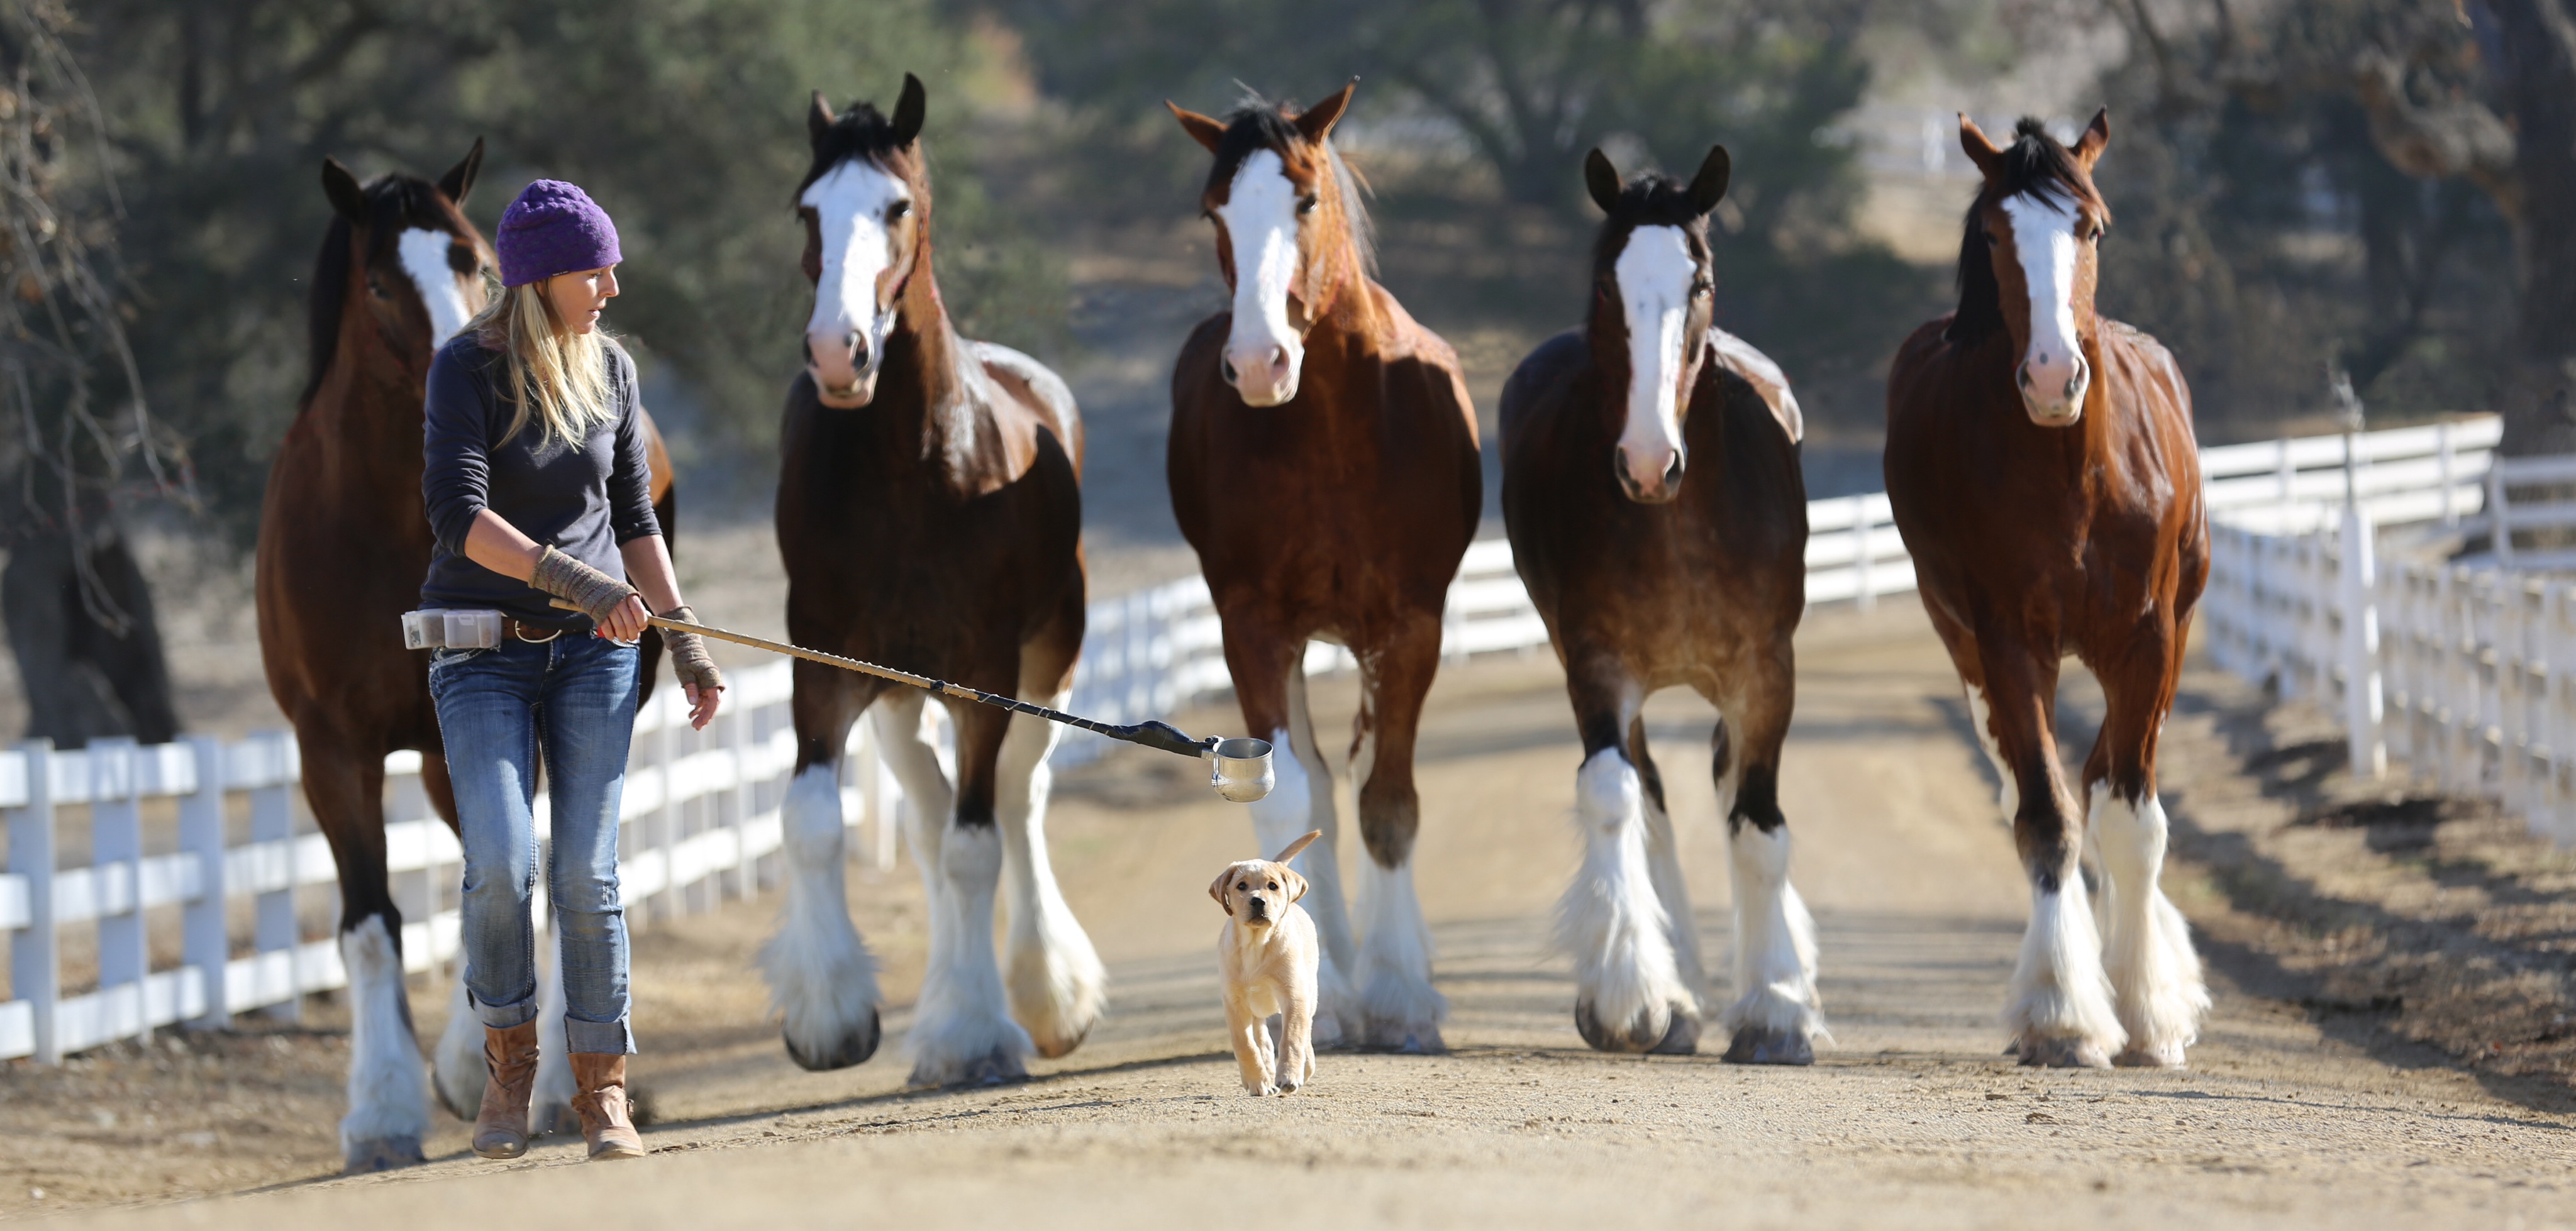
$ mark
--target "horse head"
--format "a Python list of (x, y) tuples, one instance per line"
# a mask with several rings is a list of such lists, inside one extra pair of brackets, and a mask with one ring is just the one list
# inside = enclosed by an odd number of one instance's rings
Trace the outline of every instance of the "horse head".
[(1664, 175), (1644, 174), (1624, 183), (1608, 157), (1596, 147), (1585, 159), (1586, 189), (1606, 216), (1595, 246), (1589, 333), (1596, 368), (1614, 383), (1625, 380), (1624, 413), (1612, 462), (1622, 489), (1632, 501), (1660, 504), (1676, 496), (1687, 461), (1682, 431), (1692, 391), (1711, 355), (1713, 274), (1706, 218), (1728, 188), (1732, 163), (1724, 146), (1713, 146), (1689, 184)]
[(1351, 175), (1329, 142), (1329, 133), (1349, 104), (1356, 81), (1311, 108), (1292, 116), (1284, 106), (1253, 105), (1237, 110), (1222, 121), (1166, 103), (1188, 134), (1215, 156), (1202, 196), (1202, 214), (1216, 226), (1218, 259), (1232, 296), (1231, 329), (1221, 361), (1225, 378), (1251, 407), (1284, 405), (1297, 395), (1307, 333), (1349, 283), (1367, 274), (1367, 223)]
[(2090, 174), (2109, 139), (2107, 111), (2099, 112), (2072, 149), (2061, 144), (2035, 119), (2020, 120), (2013, 145), (1999, 149), (1966, 114), (1959, 117), (1961, 144), (1985, 180), (1967, 216), (1959, 268), (1963, 289), (1960, 319), (1974, 311), (1999, 312), (2018, 356), (2013, 379), (2030, 419), (2042, 426), (2069, 426), (2079, 421), (2091, 384), (2093, 362), (2087, 359), (2097, 320), (2094, 303), (2098, 274), (2098, 244), (2110, 217)]
[(925, 116), (926, 94), (919, 79), (908, 72), (891, 120), (863, 101), (836, 116), (823, 95), (816, 91), (808, 118), (814, 160), (795, 197), (807, 235), (802, 267), (817, 291), (804, 336), (808, 367), (823, 405), (847, 410), (871, 403), (887, 342), (899, 318), (902, 294), (928, 255), (930, 195), (926, 169), (917, 141)]
[(309, 399), (337, 352), (344, 317), (353, 298), (364, 305), (394, 354), (424, 382), (431, 355), (480, 311), (486, 302), (484, 271), (494, 262), (489, 245), (460, 210), (478, 175), (485, 146), (479, 137), (467, 155), (435, 183), (408, 174), (390, 173), (363, 184), (338, 160), (325, 157), (320, 178), (337, 217), (326, 237), (313, 289), (313, 371), (306, 395)]

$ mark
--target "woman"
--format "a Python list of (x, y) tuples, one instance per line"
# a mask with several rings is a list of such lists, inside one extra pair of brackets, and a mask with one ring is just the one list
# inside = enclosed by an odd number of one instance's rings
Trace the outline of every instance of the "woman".
[[(601, 309), (617, 292), (618, 241), (611, 220), (575, 185), (540, 179), (507, 209), (496, 237), (504, 291), (435, 356), (428, 381), (424, 497), (438, 546), (422, 593), (423, 608), (498, 609), (504, 633), (496, 649), (438, 649), (428, 670), (465, 849), (462, 924), (467, 989), (486, 1030), (487, 1083), (472, 1144), (480, 1156), (511, 1159), (525, 1152), (539, 1038), (531, 901), (538, 852), (531, 813), (541, 757), (553, 807), (548, 889), (560, 936), (569, 1059), (579, 1090), (574, 1100), (592, 1160), (642, 1155), (625, 1091), (625, 1057), (634, 1050), (628, 1022), (627, 942), (617, 877), (620, 796), (638, 695), (637, 638), (647, 626), (647, 609), (689, 621), (648, 495), (649, 471), (632, 359), (597, 329)], [(697, 636), (664, 632), (696, 728), (716, 714), (723, 683)]]

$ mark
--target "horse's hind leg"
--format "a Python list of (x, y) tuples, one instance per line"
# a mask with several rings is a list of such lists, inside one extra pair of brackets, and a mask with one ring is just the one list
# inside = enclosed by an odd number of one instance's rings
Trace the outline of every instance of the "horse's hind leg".
[(1790, 838), (1778, 799), (1778, 765), (1791, 714), (1795, 670), (1784, 638), (1775, 656), (1757, 657), (1734, 694), (1724, 700), (1713, 768), (1729, 835), (1733, 915), (1733, 978), (1737, 997), (1720, 1019), (1733, 1033), (1724, 1058), (1732, 1063), (1812, 1064), (1814, 1039), (1825, 1034), (1816, 984), (1817, 949), (1812, 918), (1788, 877)]
[(1583, 862), (1558, 907), (1557, 940), (1575, 959), (1577, 984), (1574, 1016), (1578, 1032), (1591, 1047), (1607, 1051), (1691, 1050), (1697, 1042), (1699, 999), (1678, 965), (1669, 914), (1658, 892), (1651, 864), (1652, 797), (1660, 794), (1660, 782), (1633, 759), (1643, 689), (1613, 655), (1571, 648), (1566, 656), (1568, 691), (1586, 753), (1577, 777), (1577, 820), (1584, 844)]
[(952, 705), (948, 711), (956, 730), (957, 781), (953, 809), (922, 826), (943, 826), (935, 847), (917, 843), (914, 854), (925, 863), (924, 879), (939, 882), (931, 904), (931, 959), (908, 1040), (915, 1064), (909, 1081), (915, 1086), (987, 1084), (1024, 1079), (1026, 1058), (1033, 1046), (1028, 1032), (1011, 1018), (1008, 996), (994, 952), (994, 915), (1004, 856), (996, 819), (996, 771), (1010, 716), (982, 705)]
[[(995, 778), (995, 814), (1003, 842), (1003, 876), (1008, 889), (1007, 988), (1012, 1010), (1040, 1055), (1051, 1058), (1069, 1053), (1083, 1040), (1104, 1009), (1106, 974), (1093, 946), (1066, 903), (1052, 870), (1043, 822), (1052, 780), (1047, 760), (1064, 730), (1059, 724), (1027, 715), (1014, 715), (1002, 742)], [(1078, 600), (1069, 621), (1061, 620), (1023, 650), (1019, 696), (1061, 709), (1081, 640)]]
[(298, 733), (307, 798), (333, 852), (344, 899), (338, 939), (347, 976), (352, 1025), (347, 1090), (349, 1110), (339, 1126), (345, 1169), (353, 1174), (422, 1162), (421, 1142), (428, 1128), (428, 1088), (407, 999), (400, 947), (401, 915), (391, 899), (386, 866), (381, 796), (383, 778), (382, 753), (350, 748), (331, 722), (299, 722)]
[(2170, 633), (2143, 636), (2126, 657), (2098, 671), (2108, 703), (2105, 724), (2083, 771), (2088, 801), (2088, 836), (2105, 872), (2109, 938), (2105, 960), (2118, 1017), (2129, 1038), (2113, 1062), (2125, 1066), (2180, 1067), (2211, 1004), (2184, 918), (2165, 896), (2159, 882), (2167, 841), (2167, 819), (2157, 796), (2154, 763), (2162, 721), (2171, 704), (2179, 665)]
[(1362, 1046), (1416, 1052), (1445, 1051), (1439, 1028), (1447, 1004), (1431, 981), (1432, 943), (1414, 884), (1411, 863), (1421, 816), (1413, 772), (1413, 755), (1421, 710), (1437, 668), (1442, 631), (1437, 610), (1407, 615), (1396, 634), (1361, 654), (1364, 696), (1358, 752), (1353, 763), (1363, 840), (1369, 857), (1361, 867), (1362, 940), (1358, 960), (1349, 975), (1360, 1005)]
[(781, 805), (782, 840), (788, 871), (778, 931), (758, 955), (775, 1010), (782, 1015), (782, 1039), (793, 1060), (808, 1070), (830, 1070), (864, 1062), (875, 1052), (881, 1037), (875, 964), (848, 915), (844, 861), (845, 827), (836, 769), (850, 724), (873, 694), (834, 669), (800, 661), (796, 664), (792, 710), (799, 746), (796, 770)]

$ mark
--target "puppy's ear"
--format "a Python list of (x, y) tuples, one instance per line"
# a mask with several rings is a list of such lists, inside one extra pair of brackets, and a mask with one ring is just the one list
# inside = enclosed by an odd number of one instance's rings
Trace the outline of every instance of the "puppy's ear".
[(1308, 881), (1283, 863), (1277, 866), (1286, 888), (1288, 902), (1293, 903), (1301, 899), (1308, 890)]
[(1228, 866), (1212, 883), (1209, 890), (1210, 896), (1223, 906), (1230, 918), (1234, 912), (1226, 892), (1229, 882), (1235, 874), (1234, 868)]

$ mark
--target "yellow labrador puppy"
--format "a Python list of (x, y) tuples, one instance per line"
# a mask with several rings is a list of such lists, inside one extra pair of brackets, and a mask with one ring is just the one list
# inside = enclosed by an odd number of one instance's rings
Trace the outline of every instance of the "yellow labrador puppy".
[[(1314, 923), (1296, 902), (1307, 890), (1307, 881), (1286, 865), (1321, 834), (1311, 830), (1269, 860), (1246, 860), (1231, 865), (1210, 886), (1210, 895), (1224, 907), (1231, 919), (1220, 934), (1218, 949), (1228, 1025), (1246, 1093), (1259, 1096), (1293, 1092), (1310, 1080), (1313, 1071), (1312, 1024), (1316, 1005), (1320, 951)], [(1283, 1020), (1276, 1048), (1268, 1022), (1276, 1015)]]

